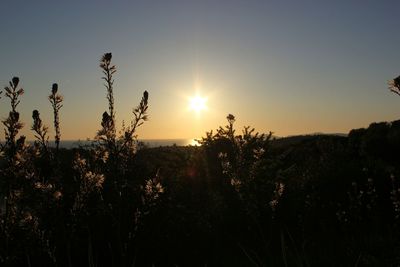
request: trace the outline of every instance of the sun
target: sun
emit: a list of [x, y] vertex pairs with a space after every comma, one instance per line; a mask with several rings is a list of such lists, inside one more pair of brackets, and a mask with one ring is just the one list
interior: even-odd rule
[[203, 97], [197, 95], [195, 96], [190, 98], [189, 101], [189, 109], [194, 111], [197, 113], [198, 113], [206, 109], [207, 107], [206, 105], [207, 99]]

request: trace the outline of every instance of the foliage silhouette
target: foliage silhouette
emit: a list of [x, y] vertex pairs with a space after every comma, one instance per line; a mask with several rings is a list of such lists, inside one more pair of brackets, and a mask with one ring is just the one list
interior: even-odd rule
[[[117, 70], [110, 52], [101, 56], [100, 65], [105, 83], [108, 110], [103, 113], [95, 140], [91, 145], [68, 150], [61, 147], [60, 114], [63, 99], [55, 83], [48, 98], [53, 108], [56, 148], [49, 146], [49, 130], [37, 110], [32, 111], [32, 129], [36, 141], [31, 146], [19, 133], [23, 126], [18, 109], [23, 92], [19, 78], [13, 77], [3, 94], [10, 102], [10, 113], [2, 121], [5, 133], [0, 156], [0, 266], [265, 266], [396, 266], [400, 264], [400, 165], [400, 121], [373, 123], [366, 129], [354, 129], [346, 136], [300, 136], [276, 139], [271, 134], [260, 134], [250, 127], [244, 127], [240, 134], [235, 130], [235, 116], [228, 114], [226, 125], [208, 133], [200, 140], [201, 146], [176, 146], [152, 148], [140, 145], [137, 139], [137, 130], [148, 118], [149, 93], [144, 91], [138, 106], [133, 109], [131, 122], [117, 129], [116, 108], [114, 104], [114, 76]], [[390, 82], [392, 92], [398, 93], [399, 77]]]
[[390, 91], [392, 91], [392, 92], [397, 94], [400, 95], [400, 76], [397, 77], [392, 80], [390, 80], [388, 84], [389, 86]]

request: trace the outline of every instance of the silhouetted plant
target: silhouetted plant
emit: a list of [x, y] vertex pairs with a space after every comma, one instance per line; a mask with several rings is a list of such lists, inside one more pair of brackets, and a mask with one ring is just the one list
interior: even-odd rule
[[[20, 102], [19, 98], [24, 92], [22, 88], [18, 89], [19, 78], [14, 77], [10, 83], [10, 86], [5, 87], [6, 97], [10, 99], [11, 110], [7, 119], [3, 120], [5, 128], [5, 139], [4, 154], [1, 155], [1, 161], [0, 178], [1, 186], [0, 190], [4, 198], [4, 210], [0, 211], [0, 233], [1, 247], [5, 249], [0, 254], [0, 263], [4, 263], [8, 264], [20, 256], [22, 252], [32, 243], [38, 242], [38, 230], [37, 217], [30, 212], [33, 209], [26, 204], [32, 191], [31, 182], [34, 181], [35, 173], [32, 162], [33, 155], [25, 141], [24, 135], [16, 139], [19, 131], [23, 126], [19, 119], [19, 115], [17, 108]], [[18, 233], [24, 236], [16, 240]]]
[[[15, 77], [5, 89], [6, 97], [11, 101], [11, 110], [7, 118], [2, 121], [5, 128], [5, 144], [0, 156], [0, 265], [9, 266], [72, 266], [76, 264], [94, 266], [205, 265], [310, 266], [338, 265], [398, 265], [400, 202], [398, 153], [400, 130], [400, 122], [371, 124], [368, 129], [354, 130], [346, 137], [307, 136], [272, 140], [272, 134], [259, 134], [252, 128], [246, 126], [240, 134], [235, 131], [235, 116], [227, 115], [227, 125], [209, 133], [200, 141], [201, 147], [138, 148], [137, 130], [147, 119], [149, 93], [145, 90], [138, 106], [134, 108], [131, 121], [117, 132], [113, 92], [115, 66], [111, 64], [112, 54], [108, 53], [102, 56], [100, 63], [107, 92], [108, 110], [102, 116], [101, 127], [96, 136], [97, 141], [90, 146], [69, 150], [59, 148], [61, 135], [59, 113], [63, 103], [57, 84], [53, 84], [49, 99], [53, 107], [57, 160], [48, 144], [48, 131], [37, 110], [32, 111], [32, 129], [36, 140], [33, 146], [26, 143], [24, 136], [18, 137], [22, 124], [17, 110], [23, 90], [19, 88], [19, 79]], [[389, 83], [393, 92], [400, 95], [400, 76]]]
[[145, 120], [147, 120], [148, 100], [149, 93], [145, 91], [139, 104], [133, 111], [133, 119], [128, 127], [123, 126], [121, 131], [122, 133], [117, 140], [116, 131], [116, 126], [114, 102], [113, 90], [114, 80], [113, 76], [116, 72], [116, 66], [111, 64], [112, 54], [110, 53], [105, 53], [100, 60], [100, 66], [104, 75], [102, 78], [105, 82], [105, 86], [107, 91], [107, 96], [109, 111], [105, 111], [102, 116], [101, 124], [102, 128], [98, 131], [96, 138], [102, 142], [106, 146], [110, 153], [114, 153], [118, 154], [126, 150], [133, 149], [135, 141], [137, 137], [135, 134], [138, 127], [142, 125]]
[[104, 75], [102, 78], [105, 82], [104, 86], [106, 87], [107, 93], [107, 97], [109, 108], [109, 112], [104, 112], [103, 115], [102, 124], [103, 128], [98, 134], [99, 137], [104, 136], [106, 141], [108, 142], [109, 146], [114, 149], [116, 138], [115, 116], [114, 105], [114, 101], [113, 90], [114, 80], [113, 76], [116, 71], [116, 66], [111, 64], [112, 54], [110, 53], [105, 53], [101, 58], [100, 63], [100, 67]]
[[89, 204], [88, 202], [91, 197], [92, 193], [101, 193], [102, 186], [105, 178], [103, 174], [92, 172], [89, 165], [85, 159], [81, 157], [81, 156], [78, 152], [75, 156], [73, 163], [73, 168], [76, 173], [75, 178], [79, 184], [79, 189], [77, 192], [73, 206], [73, 213], [80, 212], [86, 213], [89, 208]]
[[[114, 80], [113, 76], [116, 72], [116, 67], [111, 63], [112, 53], [106, 53], [101, 57], [100, 66], [104, 75], [102, 78], [105, 82], [109, 110], [102, 114], [101, 127], [96, 136], [96, 142], [85, 156], [77, 156], [74, 162], [74, 167], [77, 172], [76, 179], [79, 183], [79, 189], [76, 195], [73, 207], [73, 214], [79, 214], [86, 213], [94, 208], [111, 224], [107, 224], [109, 230], [115, 237], [114, 241], [109, 243], [110, 248], [117, 262], [121, 263], [128, 261], [128, 251], [132, 245], [137, 227], [144, 213], [149, 211], [151, 206], [149, 201], [151, 193], [156, 189], [160, 189], [161, 184], [157, 183], [154, 188], [150, 188], [148, 182], [146, 187], [140, 187], [141, 181], [133, 180], [134, 171], [131, 166], [137, 151], [137, 139], [136, 130], [147, 120], [148, 100], [148, 92], [145, 91], [139, 104], [133, 111], [133, 118], [128, 127], [123, 124], [122, 128], [117, 136], [114, 101]], [[88, 224], [91, 218], [83, 215], [88, 221], [79, 221], [84, 225]], [[126, 222], [126, 216], [136, 219]], [[89, 236], [88, 240], [89, 244], [94, 243]], [[136, 199], [127, 203], [126, 199]], [[101, 186], [96, 186], [100, 183], [92, 181], [101, 181]]]
[[60, 140], [61, 136], [60, 125], [59, 115], [59, 111], [62, 107], [62, 104], [63, 98], [58, 92], [58, 84], [54, 83], [52, 86], [51, 93], [48, 97], [53, 109], [54, 119], [55, 138], [56, 150], [57, 152], [59, 149]]
[[20, 102], [19, 98], [25, 91], [21, 88], [18, 89], [19, 81], [19, 77], [13, 77], [8, 86], [4, 88], [6, 97], [10, 99], [11, 109], [8, 118], [2, 121], [2, 122], [5, 127], [5, 146], [6, 152], [11, 158], [15, 154], [16, 144], [16, 137], [20, 129], [22, 129], [23, 125], [19, 120], [20, 116], [16, 109]]
[[140, 188], [144, 191], [142, 192], [144, 192], [142, 197], [143, 205], [147, 207], [147, 210], [156, 205], [164, 191], [164, 189], [159, 180], [159, 178], [157, 174], [156, 177], [152, 179], [148, 179], [145, 183], [146, 184]]
[[2, 166], [1, 173], [2, 181], [3, 185], [1, 189], [5, 191], [6, 207], [6, 216], [5, 222], [10, 219], [9, 213], [14, 206], [15, 198], [14, 190], [18, 188], [18, 178], [21, 173], [25, 171], [24, 164], [25, 159], [23, 156], [26, 150], [25, 141], [25, 137], [23, 136], [16, 140], [17, 133], [22, 129], [23, 125], [19, 120], [19, 114], [16, 109], [20, 102], [19, 98], [24, 92], [22, 88], [18, 89], [19, 78], [13, 77], [8, 86], [5, 87], [6, 97], [10, 99], [11, 107], [8, 118], [2, 121], [2, 122], [5, 127], [5, 145], [3, 149], [6, 158], [6, 162], [4, 166]]
[[144, 91], [142, 98], [139, 104], [136, 108], [134, 108], [132, 112], [134, 116], [132, 121], [130, 127], [124, 127], [122, 128], [123, 136], [120, 137], [120, 140], [122, 140], [122, 143], [119, 149], [121, 151], [127, 150], [130, 151], [135, 151], [136, 149], [137, 137], [136, 132], [137, 128], [141, 126], [148, 118], [147, 112], [148, 108], [148, 92]]
[[272, 217], [275, 217], [275, 214], [280, 201], [285, 191], [285, 185], [281, 182], [276, 182], [275, 185], [275, 189], [273, 193], [271, 201], [269, 203], [270, 208], [271, 206], [272, 213]]
[[129, 127], [123, 126], [118, 137], [116, 136], [115, 117], [113, 90], [114, 79], [113, 76], [116, 72], [116, 66], [111, 64], [112, 55], [111, 53], [107, 53], [102, 56], [100, 66], [104, 75], [102, 79], [106, 81], [105, 86], [107, 90], [107, 96], [109, 111], [103, 113], [101, 124], [102, 128], [98, 132], [96, 138], [99, 142], [99, 146], [95, 149], [97, 155], [100, 155], [100, 158], [104, 158], [103, 155], [107, 154], [107, 170], [105, 190], [108, 191], [108, 184], [114, 184], [110, 187], [117, 192], [120, 192], [122, 186], [126, 185], [125, 173], [127, 172], [127, 167], [128, 161], [132, 159], [136, 152], [137, 138], [136, 132], [138, 127], [142, 125], [147, 119], [148, 101], [149, 93], [145, 91], [139, 104], [133, 111], [133, 118]]
[[38, 110], [34, 110], [32, 114], [33, 122], [31, 129], [36, 133], [34, 135], [39, 145], [43, 151], [47, 153], [48, 142], [48, 138], [47, 134], [48, 130], [48, 127], [43, 124], [41, 118], [40, 119], [40, 114]]
[[392, 91], [392, 92], [397, 94], [400, 95], [400, 76], [399, 76], [395, 78], [394, 79], [389, 81], [388, 83], [390, 91]]
[[396, 224], [400, 226], [400, 188], [398, 185], [398, 183], [394, 175], [391, 175], [392, 189], [390, 192], [390, 196], [392, 203], [394, 212], [394, 216], [396, 221]]
[[204, 146], [210, 146], [218, 140], [227, 141], [228, 146], [226, 151], [221, 151], [218, 155], [221, 161], [222, 171], [229, 179], [230, 183], [242, 199], [243, 197], [246, 202], [250, 204], [250, 199], [245, 199], [252, 195], [250, 189], [254, 179], [258, 174], [260, 164], [264, 157], [269, 145], [272, 135], [271, 131], [268, 135], [262, 134], [254, 133], [255, 129], [248, 127], [244, 127], [242, 135], [235, 135], [235, 131], [234, 127], [235, 117], [231, 114], [227, 115], [228, 124], [224, 128], [220, 127], [215, 135], [211, 133], [213, 132], [207, 133], [207, 137], [202, 139], [200, 143]]

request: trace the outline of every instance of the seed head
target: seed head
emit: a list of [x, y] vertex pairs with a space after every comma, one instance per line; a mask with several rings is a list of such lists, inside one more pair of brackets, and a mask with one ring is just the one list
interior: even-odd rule
[[53, 83], [52, 88], [52, 94], [56, 94], [58, 90], [58, 84], [57, 83]]
[[19, 82], [19, 78], [18, 77], [14, 77], [12, 78], [12, 82], [15, 88], [16, 87], [17, 87]]
[[144, 91], [143, 96], [144, 101], [145, 105], [147, 105], [148, 99], [148, 98], [149, 95], [147, 91]]
[[38, 119], [40, 114], [39, 114], [38, 110], [34, 110], [32, 114], [32, 116], [33, 120], [37, 120]]
[[235, 120], [235, 116], [231, 114], [230, 113], [227, 117], [227, 119], [229, 123], [233, 123]]
[[111, 61], [112, 57], [112, 53], [105, 53], [102, 58], [102, 61]]
[[106, 111], [105, 111], [102, 116], [102, 120], [103, 122], [107, 122], [108, 121], [110, 117]]

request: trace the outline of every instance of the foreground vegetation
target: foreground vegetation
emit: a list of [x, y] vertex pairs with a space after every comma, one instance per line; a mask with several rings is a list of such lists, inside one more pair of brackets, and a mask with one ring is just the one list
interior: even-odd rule
[[[133, 111], [130, 125], [117, 130], [113, 94], [113, 79], [116, 69], [111, 63], [112, 56], [108, 53], [101, 58], [100, 64], [107, 92], [108, 110], [102, 115], [100, 128], [92, 145], [70, 150], [58, 148], [61, 138], [60, 119], [63, 99], [56, 83], [52, 86], [49, 98], [54, 112], [55, 149], [48, 146], [48, 128], [41, 119], [39, 111], [33, 111], [31, 128], [37, 141], [31, 146], [25, 143], [25, 137], [17, 135], [23, 126], [17, 109], [23, 94], [18, 78], [14, 77], [4, 92], [11, 104], [11, 111], [3, 123], [5, 130], [5, 141], [1, 148], [0, 165], [0, 265], [5, 266], [342, 266], [399, 266], [400, 259], [400, 120], [389, 123], [373, 123], [366, 129], [352, 130], [347, 137], [331, 136], [301, 136], [274, 140], [271, 134], [263, 135], [248, 127], [236, 133], [234, 115], [227, 115], [227, 125], [207, 134], [201, 141], [202, 146], [148, 148], [139, 146], [135, 130], [147, 119], [149, 94], [145, 91], [139, 104]], [[400, 82], [395, 79], [392, 85], [393, 91]]]

